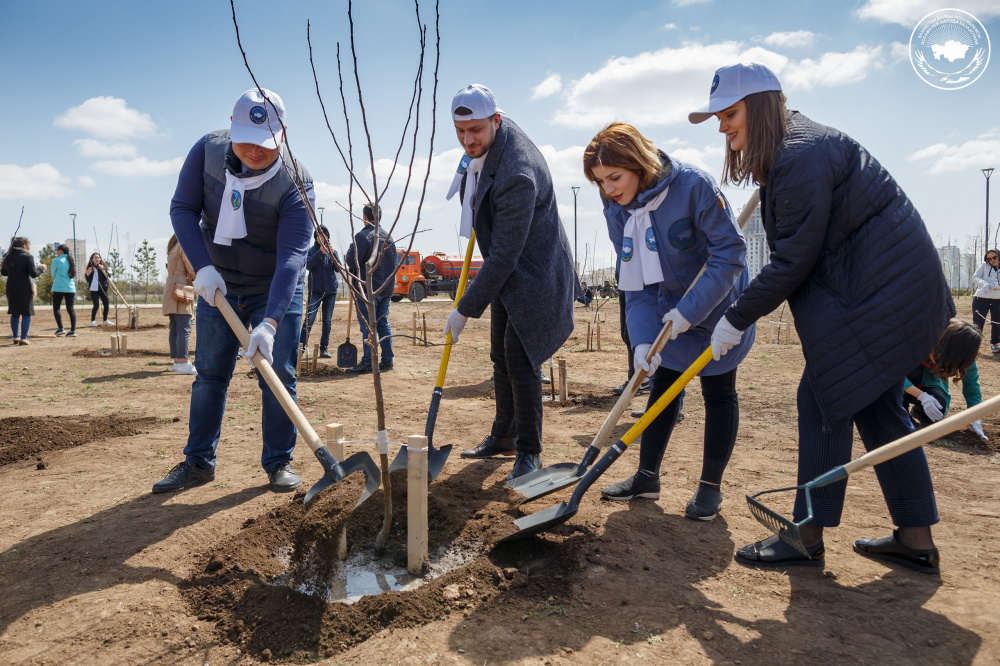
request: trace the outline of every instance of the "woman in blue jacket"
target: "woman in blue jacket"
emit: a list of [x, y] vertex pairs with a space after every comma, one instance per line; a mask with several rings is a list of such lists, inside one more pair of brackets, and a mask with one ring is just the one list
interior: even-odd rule
[[[67, 337], [75, 337], [76, 317], [74, 303], [76, 290], [75, 283], [76, 272], [75, 263], [67, 245], [62, 244], [57, 247], [57, 255], [51, 263], [53, 307], [53, 313], [57, 325], [56, 336], [67, 335]], [[64, 328], [59, 306], [64, 299], [70, 320], [71, 328], [67, 334]]]
[[[763, 221], [771, 259], [720, 321], [712, 337], [713, 353], [724, 354], [756, 320], [788, 301], [803, 348], [806, 366], [797, 393], [799, 436], [798, 484], [808, 481], [850, 460], [854, 425], [868, 451], [913, 432], [913, 425], [902, 403], [905, 374], [928, 357], [955, 311], [935, 248], [915, 207], [888, 173], [860, 144], [842, 133], [785, 108], [785, 98], [775, 74], [760, 64], [740, 64], [717, 69], [706, 106], [688, 116], [696, 124], [715, 116], [727, 141], [722, 183], [759, 185]], [[921, 448], [874, 467], [896, 530], [891, 537], [856, 540], [854, 550], [861, 554], [927, 571], [937, 570], [939, 560], [929, 526], [939, 521], [927, 461]], [[774, 536], [738, 549], [736, 560], [752, 566], [823, 565], [823, 528], [839, 525], [847, 482], [841, 481], [812, 491], [813, 518], [801, 528], [809, 558]], [[794, 520], [803, 521], [808, 515], [802, 491], [795, 499]]]
[[[651, 389], [647, 405], [652, 405], [709, 345], [714, 325], [747, 285], [746, 246], [726, 200], [710, 176], [657, 150], [651, 141], [628, 123], [612, 123], [599, 132], [584, 151], [584, 174], [600, 188], [609, 235], [620, 258], [619, 290], [626, 290], [626, 323], [636, 366], [651, 375]], [[684, 513], [691, 519], [712, 520], [721, 505], [720, 483], [735, 442], [739, 418], [738, 399], [735, 385], [736, 369], [753, 344], [752, 329], [727, 358], [710, 362], [700, 374], [706, 414], [703, 466], [699, 484]], [[605, 498], [626, 501], [634, 497], [659, 498], [659, 469], [682, 401], [674, 400], [642, 433], [638, 473], [601, 491]], [[647, 364], [645, 358], [663, 323], [671, 322], [670, 342]], [[707, 268], [692, 286], [702, 266]]]

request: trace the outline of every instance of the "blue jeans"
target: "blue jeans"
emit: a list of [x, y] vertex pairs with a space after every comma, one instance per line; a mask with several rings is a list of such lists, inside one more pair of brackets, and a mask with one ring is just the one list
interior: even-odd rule
[[[381, 354], [380, 361], [392, 361], [393, 356], [390, 324], [388, 320], [388, 315], [391, 299], [391, 294], [386, 294], [375, 298], [376, 331], [380, 341]], [[368, 309], [366, 304], [356, 300], [361, 337], [364, 342], [362, 364], [371, 364], [371, 349], [368, 343], [369, 330], [368, 325]]]
[[168, 317], [169, 325], [168, 334], [170, 353], [172, 359], [182, 358], [187, 359], [189, 355], [189, 341], [191, 329], [191, 315], [185, 314], [170, 314]]
[[[194, 363], [198, 374], [192, 386], [188, 441], [184, 451], [187, 462], [204, 469], [214, 469], [224, 415], [228, 388], [234, 371], [240, 346], [238, 339], [219, 310], [200, 298], [196, 313], [196, 328], [198, 336]], [[263, 379], [258, 375], [258, 382], [262, 391], [262, 432], [263, 444], [261, 464], [268, 474], [277, 466], [291, 460], [296, 438], [296, 429]], [[292, 398], [296, 400], [296, 381], [294, 370], [302, 311], [302, 285], [299, 284], [289, 307], [277, 329], [273, 351], [273, 368]], [[243, 323], [256, 326], [263, 320], [269, 294], [246, 296], [227, 295], [227, 300]]]
[[13, 335], [14, 338], [27, 339], [28, 337], [28, 331], [30, 327], [31, 317], [30, 315], [10, 315], [10, 323]]
[[336, 294], [331, 294], [311, 292], [310, 295], [306, 314], [303, 318], [303, 324], [299, 341], [302, 346], [306, 344], [318, 311], [322, 306], [322, 330], [320, 346], [324, 351], [328, 348], [331, 334], [332, 318], [336, 300]]

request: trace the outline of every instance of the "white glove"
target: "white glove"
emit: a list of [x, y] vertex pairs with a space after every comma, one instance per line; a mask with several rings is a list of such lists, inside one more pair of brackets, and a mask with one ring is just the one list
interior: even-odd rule
[[251, 358], [258, 352], [267, 360], [269, 364], [273, 364], [273, 349], [276, 332], [275, 328], [268, 322], [264, 321], [254, 327], [251, 333], [246, 352], [246, 357]]
[[674, 340], [681, 334], [688, 330], [691, 325], [676, 307], [665, 314], [662, 319], [663, 325], [671, 321], [671, 328], [669, 336], [669, 340]]
[[446, 337], [450, 331], [452, 337], [452, 341], [457, 342], [461, 333], [466, 325], [468, 318], [460, 313], [457, 308], [451, 311], [446, 322], [443, 332]]
[[971, 429], [984, 441], [989, 441], [989, 439], [984, 432], [982, 424], [982, 420], [977, 420], [970, 424]]
[[941, 420], [944, 416], [941, 405], [929, 392], [923, 392], [917, 397], [926, 415], [934, 422]]
[[197, 271], [193, 286], [195, 291], [199, 295], [210, 305], [214, 306], [215, 302], [215, 293], [218, 288], [224, 295], [228, 294], [224, 279], [213, 265], [208, 265]]
[[743, 333], [731, 325], [726, 316], [723, 316], [716, 325], [711, 337], [711, 346], [713, 359], [717, 361], [724, 355], [734, 346], [740, 342]]
[[655, 354], [649, 362], [646, 361], [646, 357], [652, 345], [649, 343], [640, 343], [635, 347], [634, 356], [634, 365], [638, 368], [642, 369], [647, 375], [652, 375], [660, 365], [661, 361], [661, 357], [659, 353]]

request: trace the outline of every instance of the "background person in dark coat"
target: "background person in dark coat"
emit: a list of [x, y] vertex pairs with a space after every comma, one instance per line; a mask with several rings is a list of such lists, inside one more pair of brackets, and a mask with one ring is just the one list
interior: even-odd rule
[[[391, 332], [388, 316], [395, 279], [397, 256], [395, 245], [387, 230], [380, 225], [377, 240], [375, 234], [375, 222], [381, 220], [381, 211], [378, 205], [366, 204], [363, 209], [365, 228], [355, 234], [355, 238], [346, 255], [347, 269], [357, 274], [363, 282], [367, 278], [368, 261], [382, 251], [382, 259], [374, 266], [372, 276], [373, 288], [377, 289], [388, 280], [388, 284], [375, 299], [376, 332], [380, 342], [379, 370], [384, 371], [393, 370], [393, 354]], [[358, 313], [358, 321], [364, 343], [362, 360], [357, 366], [347, 369], [348, 373], [361, 374], [372, 372], [372, 349], [367, 343], [369, 332], [367, 305], [356, 298], [355, 302]]]
[[[322, 307], [322, 331], [320, 345], [320, 358], [331, 358], [328, 348], [331, 333], [332, 319], [339, 283], [335, 263], [340, 264], [340, 257], [334, 249], [332, 258], [326, 254], [325, 247], [320, 244], [317, 233], [314, 237], [314, 245], [310, 248], [306, 264], [309, 274], [308, 282], [309, 294], [307, 309], [307, 316], [303, 318], [303, 325], [299, 343], [305, 347], [318, 310]], [[328, 241], [330, 235], [328, 228], [321, 226], [321, 231]]]
[[[707, 106], [688, 116], [695, 124], [716, 115], [728, 142], [722, 182], [759, 184], [763, 221], [771, 259], [719, 322], [711, 339], [716, 358], [740, 340], [741, 331], [788, 299], [807, 364], [798, 389], [799, 447], [799, 485], [850, 461], [854, 425], [868, 451], [913, 432], [913, 425], [902, 404], [904, 375], [928, 357], [955, 311], [936, 250], [915, 207], [883, 167], [856, 140], [787, 109], [776, 75], [761, 64], [740, 64], [718, 69]], [[856, 552], [926, 570], [937, 569], [938, 557], [929, 526], [939, 521], [928, 465], [921, 448], [874, 467], [893, 522], [899, 527], [891, 537], [854, 542]], [[806, 558], [775, 536], [738, 549], [736, 560], [759, 566], [823, 565], [823, 528], [839, 525], [847, 480], [819, 488], [811, 494], [815, 518], [802, 527], [803, 540], [812, 557]], [[802, 492], [796, 497], [794, 517], [799, 522], [808, 516]]]
[[34, 313], [32, 286], [31, 280], [41, 275], [46, 269], [44, 263], [36, 266], [34, 258], [30, 253], [30, 242], [25, 237], [15, 237], [12, 241], [10, 250], [0, 266], [0, 274], [7, 277], [6, 292], [14, 345], [27, 345], [31, 317]]
[[567, 237], [559, 218], [550, 174], [541, 153], [516, 124], [501, 115], [491, 90], [475, 84], [462, 89], [452, 101], [452, 112], [458, 138], [472, 162], [463, 181], [463, 211], [469, 199], [477, 241], [485, 262], [450, 317], [445, 329], [456, 342], [468, 317], [478, 318], [491, 307], [491, 355], [496, 398], [496, 415], [490, 435], [475, 449], [460, 454], [467, 459], [516, 454], [515, 464], [508, 481], [540, 467], [542, 443], [542, 389], [538, 368], [565, 343], [574, 327], [573, 303], [580, 290]]

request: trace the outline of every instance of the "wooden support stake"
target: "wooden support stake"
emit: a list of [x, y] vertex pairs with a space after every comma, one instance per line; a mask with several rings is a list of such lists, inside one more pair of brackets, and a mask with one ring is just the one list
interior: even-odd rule
[[429, 343], [427, 333], [427, 322], [426, 313], [422, 313], [422, 335], [424, 346], [427, 346]]
[[[345, 456], [344, 451], [344, 428], [342, 424], [336, 423], [331, 423], [326, 425], [326, 444], [328, 449], [338, 461], [343, 461]], [[339, 538], [337, 550], [337, 559], [341, 561], [345, 560], [347, 555], [347, 528], [346, 523], [342, 526]]]
[[119, 348], [120, 354], [124, 356], [127, 355], [127, 335], [120, 335], [120, 339]]
[[407, 448], [407, 492], [408, 496], [407, 509], [407, 566], [409, 573], [417, 575], [421, 573], [428, 559], [428, 484], [429, 478], [427, 465], [428, 437], [414, 435], [408, 437]]
[[597, 322], [596, 329], [596, 351], [602, 351], [601, 340], [601, 324]]
[[557, 377], [554, 370], [553, 360], [550, 357], [549, 361], [551, 396], [553, 403], [556, 399], [557, 385]]
[[566, 370], [567, 368], [567, 362], [563, 359], [558, 360], [559, 372], [559, 386], [560, 402], [568, 402], [567, 374]]
[[313, 349], [312, 368], [312, 374], [315, 375], [318, 373], [319, 349], [319, 344], [315, 344]]
[[412, 314], [412, 344], [417, 346], [417, 324], [418, 316], [415, 310]]
[[116, 357], [119, 353], [119, 341], [118, 334], [114, 334], [110, 336], [111, 354]]
[[299, 346], [296, 363], [295, 368], [297, 374], [301, 365], [302, 357], [305, 346], [300, 344]]
[[592, 325], [589, 321], [587, 324], [587, 341], [586, 348], [587, 352], [592, 351], [592, 338], [593, 334]]

